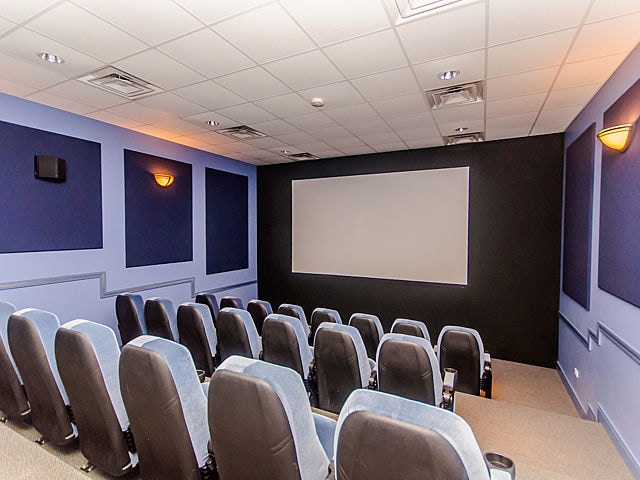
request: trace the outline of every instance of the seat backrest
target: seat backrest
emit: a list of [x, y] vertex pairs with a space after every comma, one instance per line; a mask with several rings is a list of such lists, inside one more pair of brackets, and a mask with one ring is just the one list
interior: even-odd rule
[[258, 360], [232, 356], [222, 363], [212, 376], [208, 403], [209, 423], [220, 480], [258, 480], [267, 479], [290, 480], [323, 480], [328, 476], [329, 459], [320, 443], [303, 383], [299, 375], [289, 369]]
[[434, 350], [429, 342], [424, 338], [408, 335], [390, 333], [383, 336], [377, 352], [377, 378], [379, 390], [433, 405], [439, 406], [442, 402], [442, 392], [443, 384], [439, 367]]
[[332, 309], [324, 308], [317, 308], [312, 312], [311, 319], [310, 332], [311, 338], [315, 338], [316, 332], [320, 324], [325, 323], [333, 323], [342, 324], [341, 318], [339, 314], [336, 310]]
[[9, 348], [7, 330], [9, 317], [16, 311], [15, 306], [6, 302], [0, 302], [0, 410], [9, 418], [13, 420], [24, 420], [28, 418], [29, 414], [29, 405], [24, 390], [20, 376]]
[[411, 335], [424, 338], [431, 342], [430, 336], [428, 330], [426, 326], [423, 322], [415, 320], [402, 318], [397, 318], [393, 323], [391, 328], [390, 333], [397, 333], [407, 335]]
[[215, 326], [217, 320], [217, 316], [219, 311], [219, 306], [218, 301], [215, 294], [209, 293], [200, 293], [196, 295], [195, 300], [196, 303], [200, 303], [208, 306], [213, 320], [214, 326]]
[[307, 342], [307, 338], [300, 322], [297, 318], [279, 314], [270, 314], [265, 320], [263, 327], [262, 344], [264, 361], [291, 368], [299, 373], [303, 379], [308, 379], [310, 365], [313, 359], [313, 355]]
[[206, 376], [211, 376], [215, 366], [214, 358], [217, 353], [217, 334], [210, 311], [207, 305], [199, 303], [185, 302], [178, 307], [177, 314], [177, 323], [180, 339], [180, 343], [186, 346], [192, 355], [196, 368], [204, 371]]
[[378, 345], [384, 333], [381, 322], [377, 316], [363, 313], [355, 313], [350, 317], [349, 324], [357, 329], [360, 333], [366, 348], [368, 357], [375, 360]]
[[131, 470], [138, 462], [137, 454], [130, 453], [125, 434], [129, 427], [129, 422], [120, 391], [118, 371], [120, 352], [115, 334], [109, 327], [85, 320], [75, 320], [61, 325], [55, 336], [55, 354], [59, 372], [73, 408], [74, 420], [78, 429], [80, 449], [85, 457], [94, 465], [113, 476], [121, 476]]
[[208, 439], [206, 397], [199, 382], [194, 363], [188, 350], [184, 346], [165, 339], [151, 336], [140, 336], [124, 346], [120, 357], [119, 372], [122, 395], [129, 418], [139, 457], [141, 478], [162, 479], [201, 480], [200, 469], [206, 466], [209, 459], [207, 447]]
[[300, 320], [306, 336], [308, 338], [310, 334], [310, 328], [304, 311], [302, 307], [298, 305], [290, 304], [281, 304], [278, 308], [277, 313], [280, 314], [289, 316], [294, 317]]
[[144, 307], [144, 313], [148, 334], [179, 342], [179, 334], [177, 326], [176, 311], [173, 303], [170, 299], [157, 297], [153, 297], [146, 300]]
[[244, 308], [243, 303], [241, 298], [234, 296], [223, 296], [220, 301], [220, 311], [224, 308], [233, 308], [242, 309]]
[[117, 296], [115, 305], [116, 307], [116, 314], [118, 321], [118, 328], [120, 333], [122, 344], [124, 344], [136, 337], [147, 333], [144, 315], [144, 303], [142, 298], [139, 294], [125, 293]]
[[224, 308], [219, 311], [217, 324], [218, 346], [221, 362], [232, 355], [238, 355], [250, 358], [258, 358], [262, 349], [261, 342], [251, 316], [247, 311], [236, 308]]
[[58, 445], [62, 445], [72, 442], [77, 434], [76, 426], [71, 423], [68, 408], [69, 402], [67, 394], [59, 375], [55, 358], [54, 342], [59, 323], [57, 316], [52, 313], [37, 309], [27, 308], [13, 313], [9, 319], [8, 328], [9, 346], [24, 385], [31, 409], [31, 423], [41, 435]]
[[479, 333], [474, 329], [456, 326], [445, 326], [441, 331], [438, 339], [437, 352], [441, 373], [444, 372], [444, 368], [453, 368], [457, 370], [456, 390], [475, 395], [480, 395], [480, 382], [483, 371], [483, 358], [484, 348]]
[[351, 394], [340, 413], [335, 438], [336, 480], [376, 480], [420, 478], [489, 480], [489, 474], [479, 447], [470, 427], [462, 418], [452, 412], [419, 402], [377, 391], [367, 390], [357, 390]]
[[354, 389], [368, 387], [371, 372], [371, 368], [363, 342], [357, 329], [353, 327], [336, 323], [324, 323], [319, 325], [314, 341], [314, 362], [316, 370], [318, 393], [319, 408], [333, 412], [338, 413], [347, 397]]
[[263, 300], [253, 299], [248, 302], [247, 306], [247, 310], [250, 314], [252, 318], [257, 331], [258, 335], [262, 335], [262, 327], [265, 319], [269, 314], [273, 313], [272, 308], [269, 302]]

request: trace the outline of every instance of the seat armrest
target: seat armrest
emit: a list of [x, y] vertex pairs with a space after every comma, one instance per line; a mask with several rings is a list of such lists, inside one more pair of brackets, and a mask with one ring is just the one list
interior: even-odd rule
[[450, 411], [454, 411], [455, 405], [455, 384], [457, 380], [457, 370], [450, 368], [444, 368], [445, 373], [443, 381], [443, 389], [442, 402], [441, 407]]
[[333, 461], [334, 453], [334, 439], [337, 422], [329, 417], [322, 415], [318, 413], [312, 412], [312, 416], [315, 424], [316, 432], [325, 453], [331, 462]]
[[491, 358], [490, 353], [484, 352], [483, 355], [483, 360], [486, 365], [488, 363], [491, 364]]
[[489, 469], [490, 477], [491, 480], [512, 480], [513, 478], [509, 472], [502, 470], [493, 469]]
[[480, 389], [484, 394], [485, 398], [491, 398], [492, 394], [492, 366], [489, 353], [484, 353], [484, 366], [480, 383]]

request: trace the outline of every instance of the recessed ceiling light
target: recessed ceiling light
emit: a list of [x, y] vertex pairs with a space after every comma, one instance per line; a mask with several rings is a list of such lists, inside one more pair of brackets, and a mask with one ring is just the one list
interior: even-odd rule
[[207, 120], [206, 123], [207, 125], [212, 126], [218, 126], [221, 124], [217, 121], [213, 120]]
[[459, 127], [454, 129], [456, 130], [454, 131], [459, 132], [463, 132], [468, 130], [470, 128], [466, 127]]
[[311, 99], [311, 105], [315, 107], [320, 107], [324, 106], [324, 99], [320, 97], [316, 97]]
[[54, 54], [53, 54], [46, 52], [38, 52], [38, 57], [43, 60], [51, 63], [60, 64], [64, 62], [64, 60], [60, 57]]
[[439, 73], [438, 76], [441, 80], [448, 80], [452, 79], [456, 77], [460, 74], [460, 71], [454, 70], [450, 70]]

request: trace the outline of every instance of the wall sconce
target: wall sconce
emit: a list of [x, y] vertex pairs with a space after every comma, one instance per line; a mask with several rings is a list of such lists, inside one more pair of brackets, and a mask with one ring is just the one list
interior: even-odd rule
[[634, 124], [621, 124], [623, 125], [618, 125], [601, 130], [597, 135], [600, 141], [606, 146], [623, 153], [628, 147], [633, 136]]
[[154, 176], [156, 183], [160, 186], [164, 188], [171, 186], [174, 182], [175, 178], [173, 175], [164, 173], [155, 173]]

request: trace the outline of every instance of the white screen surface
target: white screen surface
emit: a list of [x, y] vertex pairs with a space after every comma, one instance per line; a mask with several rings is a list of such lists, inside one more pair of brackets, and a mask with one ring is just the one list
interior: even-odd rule
[[468, 240], [469, 167], [297, 180], [292, 180], [292, 272], [406, 280], [467, 285]]

